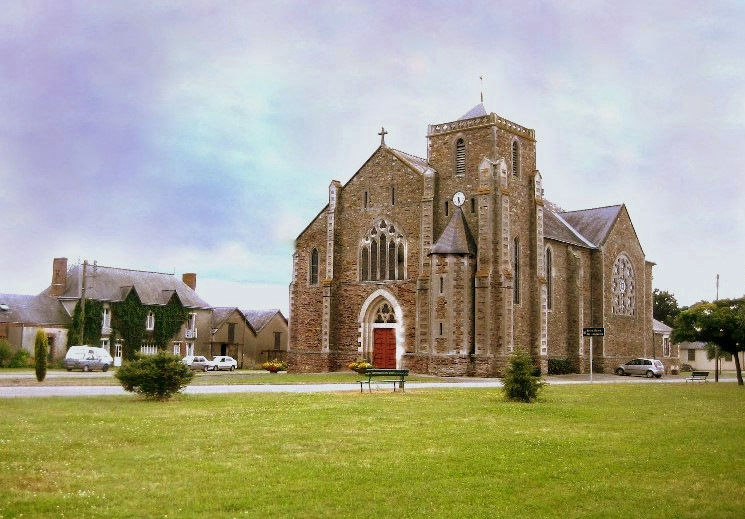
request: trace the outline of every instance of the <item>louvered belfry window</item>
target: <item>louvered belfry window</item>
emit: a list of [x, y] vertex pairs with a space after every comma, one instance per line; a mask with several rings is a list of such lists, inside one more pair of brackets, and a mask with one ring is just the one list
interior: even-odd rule
[[359, 272], [361, 281], [387, 281], [404, 280], [406, 276], [405, 268], [406, 248], [406, 241], [403, 235], [394, 224], [385, 220], [379, 220], [366, 234], [361, 241], [359, 258], [360, 264]]
[[465, 174], [466, 150], [464, 140], [459, 138], [456, 144], [456, 175], [461, 176]]
[[519, 145], [517, 139], [512, 144], [512, 170], [513, 176], [519, 176]]
[[311, 253], [310, 280], [310, 284], [318, 284], [319, 279], [318, 274], [319, 261], [318, 250], [314, 248]]

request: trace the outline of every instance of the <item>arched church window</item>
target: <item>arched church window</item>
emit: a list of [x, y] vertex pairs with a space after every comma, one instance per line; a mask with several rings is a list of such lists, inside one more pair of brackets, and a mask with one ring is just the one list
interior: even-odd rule
[[513, 294], [513, 304], [520, 304], [520, 259], [519, 238], [515, 236], [513, 243], [513, 281], [514, 285]]
[[547, 294], [547, 309], [550, 310], [552, 309], [552, 294], [553, 290], [552, 273], [552, 252], [550, 248], [546, 248], [545, 257], [546, 278]]
[[635, 314], [635, 282], [633, 266], [629, 258], [624, 253], [620, 253], [613, 265], [611, 281], [612, 309], [613, 314], [632, 316]]
[[318, 284], [318, 279], [319, 281], [318, 275], [319, 259], [318, 250], [314, 248], [311, 253], [310, 270], [310, 284]]
[[360, 263], [359, 272], [361, 281], [389, 281], [402, 280], [406, 278], [405, 266], [406, 262], [406, 242], [403, 234], [397, 231], [397, 226], [382, 218], [365, 234], [360, 243], [360, 252], [359, 259]]
[[513, 176], [519, 176], [520, 162], [519, 144], [517, 140], [514, 140], [512, 144], [512, 172]]
[[392, 307], [389, 303], [385, 302], [380, 305], [376, 311], [375, 323], [396, 323], [395, 313]]
[[456, 175], [460, 176], [465, 174], [466, 150], [465, 144], [464, 140], [461, 138], [457, 140], [456, 147]]

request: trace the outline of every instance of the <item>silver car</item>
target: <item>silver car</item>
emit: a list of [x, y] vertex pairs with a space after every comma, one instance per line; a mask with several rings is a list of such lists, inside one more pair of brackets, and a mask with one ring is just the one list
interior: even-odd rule
[[182, 362], [188, 366], [193, 370], [199, 370], [203, 371], [214, 370], [214, 363], [203, 356], [187, 356], [182, 359]]
[[615, 373], [620, 376], [627, 375], [642, 375], [648, 378], [654, 377], [659, 378], [664, 374], [664, 366], [661, 361], [656, 359], [642, 358], [637, 358], [631, 360], [628, 362], [617, 367]]
[[237, 361], [233, 358], [229, 356], [217, 356], [213, 358], [214, 370], [228, 370], [232, 371], [237, 369]]

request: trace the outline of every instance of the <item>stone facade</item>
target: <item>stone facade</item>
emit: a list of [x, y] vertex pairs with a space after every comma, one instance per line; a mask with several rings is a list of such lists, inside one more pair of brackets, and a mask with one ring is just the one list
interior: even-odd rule
[[296, 239], [290, 295], [289, 366], [292, 371], [322, 371], [343, 369], [348, 362], [362, 356], [372, 360], [395, 339], [395, 354], [388, 363], [422, 373], [482, 376], [501, 374], [510, 353], [517, 347], [528, 350], [545, 373], [550, 357], [569, 359], [578, 372], [589, 371], [589, 344], [582, 336], [582, 327], [606, 326], [606, 337], [594, 339], [593, 354], [596, 371], [611, 371], [619, 361], [652, 352], [651, 263], [647, 262], [624, 205], [566, 213], [544, 199], [541, 174], [535, 167], [536, 145], [535, 132], [486, 111], [479, 105], [458, 121], [428, 126], [427, 158], [421, 158], [381, 145], [343, 187], [337, 180], [329, 185], [329, 203]]

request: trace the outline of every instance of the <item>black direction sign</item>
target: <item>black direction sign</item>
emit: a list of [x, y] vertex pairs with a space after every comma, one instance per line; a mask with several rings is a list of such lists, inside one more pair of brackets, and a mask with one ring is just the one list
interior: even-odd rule
[[587, 328], [583, 328], [583, 336], [604, 336], [604, 328], [602, 327], [591, 327]]

